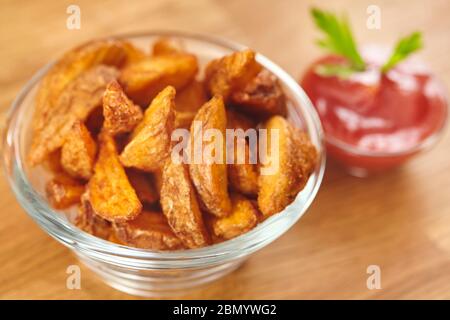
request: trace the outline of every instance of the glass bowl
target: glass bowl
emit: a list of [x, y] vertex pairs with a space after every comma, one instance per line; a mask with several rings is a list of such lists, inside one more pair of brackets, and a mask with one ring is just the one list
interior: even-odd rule
[[[42, 229], [73, 251], [86, 266], [92, 270], [112, 287], [130, 294], [149, 297], [179, 295], [196, 286], [213, 281], [236, 269], [250, 255], [275, 240], [290, 228], [306, 211], [315, 197], [321, 183], [325, 166], [324, 140], [321, 124], [314, 108], [306, 95], [293, 78], [271, 61], [259, 53], [256, 60], [279, 78], [288, 98], [288, 111], [290, 120], [308, 133], [320, 156], [318, 163], [304, 190], [298, 194], [294, 202], [279, 213], [266, 220], [249, 232], [231, 240], [203, 248], [169, 252], [144, 250], [120, 245], [100, 239], [82, 231], [69, 222], [70, 211], [60, 212], [54, 210], [48, 205], [43, 190], [49, 174], [41, 167], [31, 168], [25, 161], [31, 138], [30, 121], [33, 115], [34, 99], [39, 81], [48, 71], [52, 64], [45, 66], [26, 84], [11, 106], [3, 141], [3, 155], [4, 167], [10, 184], [20, 204]], [[137, 46], [148, 50], [150, 44], [159, 37], [166, 36], [182, 42], [188, 51], [197, 55], [201, 67], [209, 60], [246, 48], [242, 45], [210, 36], [173, 32], [149, 32], [115, 37], [129, 40]]]

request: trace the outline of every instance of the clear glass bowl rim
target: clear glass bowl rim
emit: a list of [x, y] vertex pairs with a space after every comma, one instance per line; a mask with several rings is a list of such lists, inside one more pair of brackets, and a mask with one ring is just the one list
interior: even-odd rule
[[[54, 62], [49, 63], [38, 71], [27, 83], [13, 101], [9, 110], [2, 146], [4, 171], [17, 198], [24, 209], [45, 231], [65, 245], [80, 253], [117, 266], [124, 266], [136, 269], [199, 268], [234, 260], [244, 257], [270, 243], [287, 231], [307, 210], [317, 194], [324, 175], [326, 157], [323, 130], [318, 116], [311, 102], [305, 92], [290, 75], [266, 57], [258, 53], [257, 60], [272, 73], [295, 94], [301, 112], [308, 127], [312, 128], [316, 135], [316, 145], [319, 149], [320, 159], [315, 171], [316, 181], [300, 211], [291, 205], [281, 212], [269, 218], [250, 231], [236, 238], [217, 244], [202, 248], [177, 251], [153, 251], [120, 245], [98, 238], [79, 229], [63, 218], [47, 204], [45, 200], [34, 190], [24, 172], [18, 147], [14, 147], [17, 140], [18, 126], [11, 127], [11, 121], [22, 105], [23, 101], [30, 91], [50, 69]], [[192, 33], [165, 30], [158, 31], [129, 33], [100, 38], [104, 39], [111, 38], [127, 39], [162, 36], [191, 39], [220, 46], [226, 49], [235, 51], [244, 49], [246, 46], [214, 36]], [[269, 230], [281, 219], [288, 219], [278, 230]], [[11, 159], [7, 159], [7, 147], [15, 151]], [[18, 177], [20, 181], [15, 181], [14, 174]]]

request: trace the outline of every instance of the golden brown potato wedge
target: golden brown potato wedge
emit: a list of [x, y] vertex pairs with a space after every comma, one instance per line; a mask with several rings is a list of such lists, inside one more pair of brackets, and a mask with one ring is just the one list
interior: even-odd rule
[[141, 203], [151, 204], [156, 203], [159, 199], [159, 195], [153, 183], [153, 178], [149, 174], [129, 167], [126, 171], [129, 180], [132, 186], [135, 190], [138, 197]]
[[[267, 140], [267, 153], [261, 160], [259, 182], [258, 205], [264, 217], [267, 217], [281, 211], [294, 200], [298, 193], [304, 188], [312, 168], [316, 161], [316, 152], [314, 147], [308, 139], [303, 139], [297, 136], [299, 132], [293, 129], [286, 119], [280, 116], [273, 116], [266, 122], [265, 127], [268, 133]], [[272, 132], [277, 133], [272, 137]]]
[[245, 197], [238, 194], [231, 194], [232, 207], [232, 211], [230, 215], [225, 217], [220, 218], [214, 217], [211, 224], [214, 234], [218, 237], [224, 239], [231, 239], [249, 231], [257, 225], [258, 221], [259, 213], [250, 200], [246, 199]]
[[[241, 144], [235, 141], [234, 147], [233, 158], [233, 163], [228, 165], [228, 179], [230, 184], [233, 189], [242, 193], [249, 196], [256, 196], [258, 192], [258, 171], [257, 164], [250, 161], [250, 149], [247, 141], [244, 140]], [[244, 162], [240, 161], [238, 153], [241, 152], [244, 156]]]
[[104, 219], [95, 214], [89, 201], [89, 196], [86, 191], [81, 197], [81, 201], [78, 208], [78, 214], [75, 220], [75, 225], [84, 231], [101, 238], [105, 240], [110, 238], [113, 233], [112, 230], [112, 226], [110, 222]]
[[96, 143], [91, 136], [89, 131], [81, 121], [76, 121], [69, 132], [61, 149], [61, 165], [66, 172], [73, 177], [87, 180], [91, 177], [93, 170], [97, 148]]
[[228, 101], [230, 94], [234, 91], [245, 87], [249, 81], [255, 77], [261, 71], [261, 66], [255, 61], [255, 53], [251, 50], [247, 49], [243, 51], [233, 53], [220, 59], [214, 60], [209, 63], [205, 71], [205, 83], [208, 90], [211, 95], [222, 95], [225, 101]]
[[138, 123], [142, 120], [143, 116], [141, 108], [133, 103], [124, 93], [119, 83], [115, 79], [107, 85], [103, 98], [104, 129], [110, 134], [114, 136], [118, 134], [132, 131]]
[[[226, 143], [225, 131], [226, 129], [226, 115], [223, 101], [220, 96], [216, 96], [202, 106], [196, 115], [190, 129], [190, 147], [191, 160], [189, 165], [190, 175], [202, 202], [207, 211], [215, 216], [222, 217], [231, 213], [231, 206], [227, 186]], [[204, 137], [209, 129], [215, 129], [220, 136], [211, 136], [208, 142]]]
[[206, 103], [207, 99], [206, 93], [203, 85], [201, 82], [194, 80], [188, 85], [176, 94], [175, 101], [175, 108], [176, 112], [175, 125], [176, 128], [189, 128], [197, 112], [204, 103]]
[[183, 50], [181, 48], [181, 43], [176, 43], [172, 40], [169, 38], [164, 37], [159, 39], [153, 44], [152, 49], [152, 56], [177, 54], [182, 53]]
[[131, 141], [125, 147], [120, 156], [121, 163], [127, 167], [134, 167], [146, 171], [155, 171], [161, 169], [170, 152], [171, 134], [174, 127], [175, 117], [174, 105], [175, 91], [173, 87], [169, 86], [159, 93], [147, 110], [141, 123], [136, 127], [131, 136]]
[[[227, 112], [227, 128], [236, 130], [237, 128], [243, 130], [244, 136], [239, 136], [235, 130], [234, 144], [227, 149], [227, 158], [232, 159], [232, 163], [228, 162], [227, 170], [228, 174], [228, 180], [231, 187], [235, 190], [249, 196], [256, 196], [258, 191], [258, 179], [257, 156], [257, 150], [252, 150], [254, 158], [250, 157], [250, 151], [249, 142], [245, 137], [245, 132], [249, 129], [253, 129], [257, 126], [251, 119], [233, 110], [229, 109]], [[254, 136], [255, 137], [254, 142], [257, 142], [256, 130]]]
[[64, 174], [65, 172], [62, 166], [61, 161], [61, 148], [59, 148], [49, 154], [46, 158], [43, 163], [44, 168], [48, 170], [54, 174], [55, 175], [60, 174]]
[[152, 211], [143, 211], [133, 220], [123, 223], [114, 224], [115, 234], [118, 240], [127, 245], [139, 248], [158, 250], [174, 250], [183, 249], [184, 246], [180, 239], [175, 235], [168, 223], [166, 218], [163, 213]]
[[94, 174], [88, 184], [89, 200], [95, 213], [104, 219], [113, 222], [121, 222], [134, 219], [141, 211], [142, 207], [135, 191], [131, 185], [119, 159], [115, 142], [111, 136], [105, 133], [101, 133], [99, 140], [100, 147], [98, 158], [94, 168]]
[[275, 115], [286, 115], [286, 99], [283, 91], [276, 77], [267, 70], [262, 70], [259, 74], [246, 84], [244, 88], [233, 91], [230, 97], [230, 102], [239, 106], [239, 109], [257, 116], [260, 117]]
[[50, 204], [53, 208], [58, 209], [65, 209], [79, 202], [82, 194], [86, 190], [83, 184], [76, 180], [71, 178], [64, 174], [58, 174], [51, 180], [47, 182], [45, 191]]
[[133, 57], [139, 55], [141, 51], [126, 41], [110, 39], [109, 40], [93, 41], [82, 45], [68, 52], [62, 56], [46, 75], [41, 82], [36, 99], [36, 109], [33, 121], [33, 126], [36, 131], [41, 131], [48, 123], [52, 117], [53, 110], [59, 107], [57, 103], [59, 97], [69, 84], [83, 73], [94, 66], [101, 64], [119, 67], [123, 66], [128, 61], [133, 60]]
[[55, 102], [56, 104], [51, 113], [46, 119], [45, 126], [35, 129], [29, 157], [30, 165], [35, 165], [43, 161], [48, 154], [53, 151], [62, 146], [74, 123], [78, 120], [84, 121], [95, 108], [101, 104], [103, 93], [107, 84], [118, 76], [118, 70], [114, 68], [101, 65], [92, 68], [82, 74], [77, 78], [70, 82]]
[[162, 180], [161, 197], [160, 201], [164, 214], [167, 218], [169, 224], [174, 232], [187, 248], [196, 248], [205, 246], [210, 243], [210, 239], [206, 229], [196, 196], [194, 187], [191, 183], [186, 165], [178, 161], [171, 161], [174, 159], [168, 158], [163, 170]]
[[175, 87], [177, 90], [182, 88], [194, 79], [198, 69], [197, 60], [195, 56], [190, 54], [180, 53], [181, 54], [161, 55], [149, 57], [132, 64], [124, 68], [119, 79], [127, 95], [135, 102], [145, 108], [159, 92], [169, 85]]

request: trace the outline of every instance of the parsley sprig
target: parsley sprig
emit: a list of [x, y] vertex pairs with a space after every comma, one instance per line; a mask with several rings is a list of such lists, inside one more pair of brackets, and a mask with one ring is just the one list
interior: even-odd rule
[[350, 67], [356, 71], [362, 71], [366, 68], [365, 63], [357, 49], [350, 26], [346, 17], [339, 19], [334, 13], [323, 11], [314, 7], [311, 12], [316, 26], [325, 34], [325, 38], [318, 41], [318, 45], [332, 53], [345, 57], [349, 61]]
[[[324, 33], [325, 37], [317, 42], [319, 46], [334, 54], [344, 57], [348, 63], [336, 65], [332, 64], [324, 64], [320, 65], [316, 68], [316, 72], [323, 76], [337, 76], [342, 78], [346, 78], [355, 72], [364, 71], [366, 67], [365, 63], [357, 48], [348, 20], [345, 16], [341, 18], [331, 12], [324, 11], [313, 7], [311, 14], [317, 27]], [[410, 35], [400, 39], [387, 62], [382, 66], [381, 70], [384, 74], [391, 69], [401, 61], [405, 59], [410, 55], [423, 47], [421, 32], [415, 32]]]
[[415, 32], [399, 40], [393, 52], [387, 62], [382, 66], [382, 72], [385, 73], [389, 70], [393, 68], [396, 64], [405, 59], [411, 54], [419, 50], [423, 47], [422, 37], [420, 32]]

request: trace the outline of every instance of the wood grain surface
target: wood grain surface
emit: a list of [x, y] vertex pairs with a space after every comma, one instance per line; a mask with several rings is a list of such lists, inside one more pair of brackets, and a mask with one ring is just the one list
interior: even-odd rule
[[[418, 156], [401, 168], [369, 179], [351, 178], [330, 160], [322, 187], [310, 210], [295, 226], [279, 239], [250, 258], [244, 266], [229, 276], [191, 293], [183, 298], [217, 299], [328, 298], [450, 298], [450, 136], [447, 129], [444, 137], [434, 149]], [[62, 52], [81, 42], [96, 37], [119, 33], [159, 29], [182, 30], [214, 34], [243, 43], [266, 55], [297, 78], [320, 53], [313, 43], [317, 36], [307, 10], [313, 3], [309, 1], [214, 0], [186, 1], [157, 0], [129, 1], [32, 1], [0, 0], [0, 89], [0, 111], [4, 112], [20, 89], [39, 68]], [[5, 178], [0, 177], [0, 298], [43, 299], [123, 299], [134, 298], [109, 287], [82, 266], [82, 290], [66, 289], [66, 267], [79, 263], [71, 252], [44, 233], [28, 216], [16, 201]], [[360, 43], [379, 42], [391, 44], [400, 36], [414, 30], [423, 30], [425, 38], [425, 48], [420, 54], [439, 75], [448, 87], [450, 83], [450, 19], [450, 0], [418, 1], [342, 1], [326, 1], [326, 7], [348, 12]], [[366, 29], [366, 7], [371, 4], [380, 5], [382, 21], [381, 30]], [[81, 7], [81, 30], [66, 29], [67, 7], [71, 2]], [[380, 265], [382, 290], [368, 290], [366, 286], [368, 265]]]

